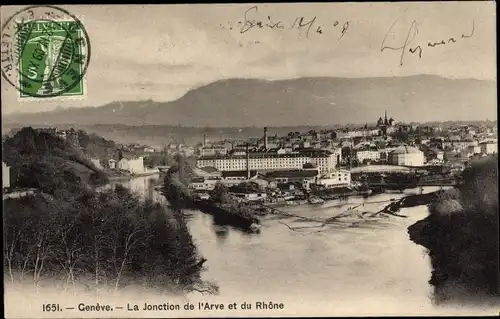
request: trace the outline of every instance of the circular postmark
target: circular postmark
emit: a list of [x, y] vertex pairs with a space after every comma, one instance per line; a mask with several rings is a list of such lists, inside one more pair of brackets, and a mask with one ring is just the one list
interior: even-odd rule
[[65, 95], [83, 95], [83, 79], [90, 61], [90, 43], [88, 35], [80, 20], [76, 17], [63, 9], [53, 6], [43, 5], [45, 6], [31, 6], [18, 11], [6, 21], [2, 27], [1, 42], [1, 65], [3, 78], [18, 90], [22, 97], [53, 97]]

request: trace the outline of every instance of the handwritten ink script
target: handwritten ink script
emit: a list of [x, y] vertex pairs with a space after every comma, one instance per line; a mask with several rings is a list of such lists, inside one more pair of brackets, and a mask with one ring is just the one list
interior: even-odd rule
[[281, 31], [282, 30], [304, 30], [307, 39], [311, 34], [319, 35], [336, 35], [337, 41], [342, 39], [347, 32], [350, 25], [349, 21], [343, 21], [335, 20], [319, 22], [316, 16], [304, 17], [306, 16], [298, 16], [292, 21], [285, 21], [276, 19], [267, 14], [265, 18], [259, 17], [259, 6], [253, 6], [245, 11], [242, 19], [236, 22], [228, 22], [227, 26], [219, 25], [223, 28], [226, 28], [230, 30], [235, 30], [242, 34], [249, 32], [256, 29], [265, 29]]
[[418, 55], [419, 59], [423, 57], [424, 48], [435, 48], [440, 46], [451, 45], [470, 38], [474, 35], [475, 29], [474, 21], [473, 20], [471, 30], [467, 33], [462, 33], [460, 37], [456, 36], [452, 36], [442, 39], [428, 41], [427, 44], [412, 44], [416, 39], [419, 31], [417, 21], [413, 21], [410, 26], [406, 35], [405, 39], [396, 45], [390, 43], [388, 39], [389, 35], [393, 33], [393, 29], [397, 22], [397, 19], [391, 26], [383, 39], [381, 46], [381, 53], [387, 50], [400, 51], [400, 66], [402, 66], [406, 54]]

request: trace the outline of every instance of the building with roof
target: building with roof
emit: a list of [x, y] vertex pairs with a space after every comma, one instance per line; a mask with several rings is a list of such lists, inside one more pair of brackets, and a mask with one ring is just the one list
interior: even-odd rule
[[381, 152], [373, 148], [363, 148], [355, 151], [357, 160], [362, 163], [366, 160], [373, 161], [377, 161], [381, 159]]
[[195, 167], [193, 170], [196, 175], [200, 177], [207, 178], [215, 178], [220, 177], [222, 176], [222, 172], [218, 170], [215, 167], [207, 166], [206, 167], [198, 168]]
[[272, 179], [280, 183], [284, 183], [297, 182], [301, 184], [304, 189], [310, 189], [310, 184], [315, 182], [320, 175], [319, 171], [316, 169], [305, 169], [303, 170], [281, 170], [269, 172], [265, 174], [265, 177]]
[[447, 150], [453, 150], [456, 152], [460, 152], [467, 149], [470, 146], [478, 146], [479, 142], [476, 140], [451, 140], [451, 139], [442, 142], [442, 147]]
[[225, 155], [227, 154], [227, 150], [224, 146], [220, 145], [205, 145], [201, 147], [200, 146], [199, 153], [200, 151], [200, 156], [208, 156]]
[[380, 132], [378, 128], [365, 128], [361, 129], [351, 130], [346, 129], [344, 130], [340, 130], [336, 132], [336, 138], [339, 139], [351, 139], [357, 137], [368, 137], [377, 136]]
[[477, 145], [479, 146], [469, 146], [467, 149], [468, 154], [477, 154], [481, 153], [481, 146]]
[[425, 148], [423, 152], [426, 159], [426, 162], [443, 162], [444, 160], [444, 151], [437, 148]]
[[483, 142], [479, 144], [479, 145], [481, 149], [481, 153], [486, 154], [494, 154], [498, 153], [498, 146], [497, 142], [489, 141], [485, 142]]
[[387, 112], [385, 112], [384, 118], [383, 120], [381, 116], [377, 121], [377, 127], [380, 131], [381, 135], [385, 136], [386, 135], [394, 131], [394, 127], [395, 121], [392, 117], [389, 119], [387, 117]]
[[303, 150], [294, 154], [282, 154], [266, 152], [259, 152], [247, 153], [246, 156], [238, 155], [215, 156], [198, 158], [196, 166], [199, 168], [207, 166], [212, 166], [221, 171], [233, 171], [260, 170], [302, 169], [304, 164], [310, 163], [316, 165], [320, 172], [327, 173], [335, 168], [337, 164], [337, 154], [331, 152], [326, 150], [314, 150]]
[[408, 173], [412, 170], [409, 168], [404, 166], [388, 165], [370, 165], [368, 166], [362, 166], [353, 168], [349, 171], [353, 174], [378, 173]]
[[118, 162], [114, 159], [109, 159], [108, 162], [108, 168], [111, 169], [116, 169], [116, 164]]
[[239, 184], [249, 182], [253, 182], [259, 185], [259, 187], [263, 189], [269, 185], [268, 181], [263, 180], [261, 175], [256, 171], [222, 171], [220, 177], [216, 178], [210, 178], [206, 179], [201, 177], [197, 179], [195, 179], [189, 184], [188, 188], [198, 191], [210, 191], [214, 189], [216, 184], [220, 183], [228, 187], [239, 185]]
[[346, 187], [351, 185], [351, 172], [348, 170], [336, 170], [324, 176], [323, 176], [319, 179], [317, 179], [316, 183], [317, 185], [321, 185], [327, 188]]
[[101, 164], [100, 159], [93, 158], [89, 160], [94, 164], [96, 168], [101, 169], [103, 168]]
[[425, 161], [424, 160], [424, 153], [418, 149], [414, 147], [406, 145], [403, 145], [398, 147], [392, 151], [388, 155], [388, 162], [390, 165], [407, 166], [423, 166]]
[[225, 171], [221, 172], [221, 176], [223, 179], [230, 180], [244, 180], [251, 179], [256, 177], [258, 173], [256, 170], [250, 170], [248, 171]]
[[119, 154], [120, 159], [119, 160], [116, 164], [118, 169], [130, 172], [131, 174], [135, 174], [142, 173], [145, 171], [144, 166], [144, 161], [142, 156], [138, 157], [132, 154], [126, 154], [122, 151], [120, 151]]
[[240, 183], [240, 181], [227, 181], [227, 182], [220, 180], [212, 180], [208, 180], [192, 181], [188, 186], [190, 189], [198, 191], [209, 191], [214, 190], [217, 183], [221, 183], [227, 186], [229, 186], [236, 185]]

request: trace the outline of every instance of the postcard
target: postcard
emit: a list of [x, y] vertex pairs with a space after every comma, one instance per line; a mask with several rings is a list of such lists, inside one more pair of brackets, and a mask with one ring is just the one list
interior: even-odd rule
[[1, 7], [1, 64], [4, 296], [6, 318], [160, 318], [499, 315], [500, 305], [499, 284], [498, 147], [496, 57], [496, 9], [494, 1], [456, 2], [381, 2], [110, 5], [42, 5]]

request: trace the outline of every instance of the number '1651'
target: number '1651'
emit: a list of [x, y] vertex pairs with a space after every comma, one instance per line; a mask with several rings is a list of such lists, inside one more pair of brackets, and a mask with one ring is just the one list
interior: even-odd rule
[[42, 307], [43, 311], [46, 312], [50, 312], [61, 311], [60, 305], [58, 304], [43, 304]]

